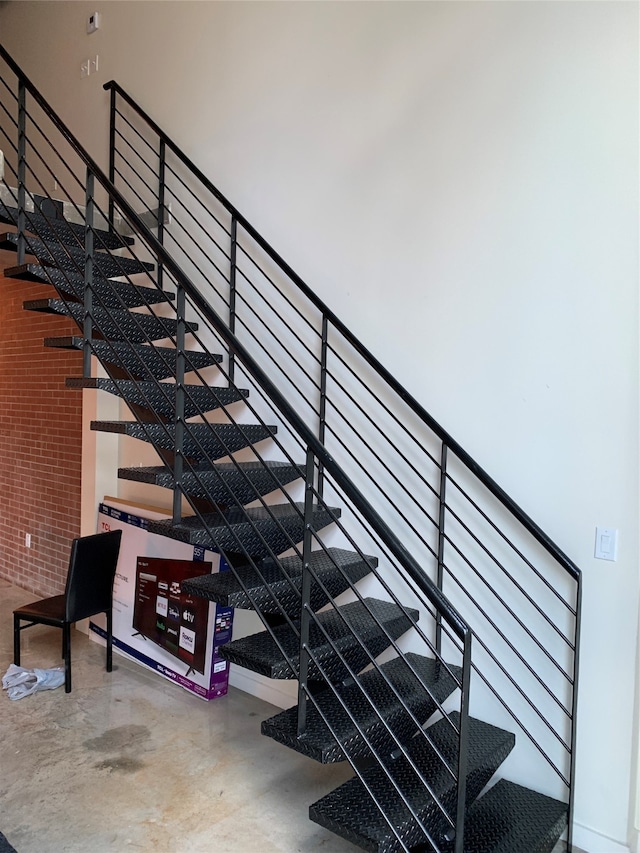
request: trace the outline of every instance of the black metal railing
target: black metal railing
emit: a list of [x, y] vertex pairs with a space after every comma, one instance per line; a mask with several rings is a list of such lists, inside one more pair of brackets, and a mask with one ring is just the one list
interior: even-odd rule
[[[79, 311], [70, 294], [77, 276], [82, 277], [82, 323], [86, 381], [91, 382], [91, 353], [109, 367], [122, 359], [112, 329], [135, 362], [133, 390], [118, 388], [136, 415], [141, 436], [172, 453], [164, 459], [174, 488], [173, 519], [180, 524], [184, 499], [214, 544], [224, 528], [227, 544], [218, 548], [234, 569], [239, 555], [264, 579], [256, 550], [273, 560], [289, 548], [305, 565], [301, 586], [293, 576], [287, 579], [300, 604], [297, 617], [272, 597], [270, 606], [299, 638], [298, 654], [292, 657], [267, 618], [266, 628], [298, 682], [298, 732], [303, 733], [309, 708], [323, 715], [308, 672], [332, 685], [334, 679], [309, 646], [310, 631], [322, 633], [351, 680], [358, 676], [310, 604], [312, 588], [323, 588], [323, 581], [309, 566], [311, 553], [320, 550], [343, 572], [331, 552], [336, 543], [351, 548], [371, 565], [368, 587], [393, 602], [411, 630], [400, 639], [389, 634], [364, 595], [349, 581], [349, 595], [387, 635], [388, 646], [399, 655], [427, 694], [431, 692], [405, 653], [417, 651], [440, 660], [459, 689], [446, 706], [433, 697], [440, 711], [458, 710], [460, 724], [445, 714], [458, 739], [457, 766], [441, 758], [457, 789], [453, 809], [432, 792], [438, 822], [427, 826], [403, 790], [396, 791], [426, 841], [438, 852], [445, 834], [455, 832], [455, 853], [463, 851], [469, 701], [475, 715], [503, 719], [530, 744], [532, 786], [568, 800], [570, 850], [575, 764], [575, 716], [580, 614], [580, 573], [576, 567], [364, 347], [197, 168], [116, 83], [111, 83], [110, 177], [105, 176], [7, 54], [0, 48], [8, 73], [2, 76], [0, 131], [6, 145], [5, 212], [17, 224], [19, 265], [42, 229], [36, 203], [55, 179], [60, 195], [83, 228], [77, 235], [81, 261], [58, 239], [51, 260], [62, 250], [68, 262], [60, 297], [67, 311]], [[279, 458], [299, 469], [303, 500], [296, 500], [296, 484], [279, 492], [280, 506], [256, 489], [224, 438], [218, 443], [247, 486], [244, 499], [222, 499], [203, 474], [217, 462], [201, 432], [223, 424], [248, 434], [251, 425], [270, 426], [276, 412], [278, 432], [270, 441]], [[118, 284], [97, 287], [96, 266], [110, 243], [100, 226], [134, 233], [137, 249], [124, 245], [118, 271], [123, 287], [144, 278], [143, 311], [131, 311]], [[193, 386], [212, 384], [210, 372], [197, 366], [198, 351], [227, 353], [218, 370], [225, 388], [250, 390], [241, 415], [229, 404], [219, 405], [214, 416], [199, 400]], [[248, 494], [281, 537], [277, 552], [247, 514], [254, 545], [249, 551], [236, 533], [228, 511], [248, 505]], [[153, 347], [171, 382], [161, 383], [131, 340], [130, 328], [144, 342], [147, 316], [166, 323], [166, 348]], [[411, 720], [418, 738], [431, 737], [386, 675], [375, 654], [364, 647], [365, 664], [378, 672]], [[338, 692], [336, 697], [358, 731], [358, 737], [386, 773], [383, 755]], [[403, 742], [381, 718], [394, 750], [403, 755], [426, 790], [431, 788]], [[359, 632], [325, 587], [327, 606], [349, 633]], [[155, 271], [127, 273], [125, 258], [152, 259]], [[273, 480], [273, 491], [282, 487], [267, 458], [254, 445], [251, 454]], [[373, 791], [369, 791], [402, 849], [408, 849]], [[298, 518], [300, 536], [283, 524], [281, 507]], [[215, 522], [192, 495], [197, 491], [216, 512]], [[158, 393], [172, 413], [170, 418], [156, 414]], [[343, 750], [363, 783], [357, 754]], [[259, 613], [262, 607], [236, 572], [246, 595]], [[328, 515], [328, 527], [313, 522], [319, 507]], [[360, 686], [361, 701], [377, 713], [373, 699]], [[176, 302], [155, 299], [174, 287]], [[382, 568], [368, 558], [374, 552]]]

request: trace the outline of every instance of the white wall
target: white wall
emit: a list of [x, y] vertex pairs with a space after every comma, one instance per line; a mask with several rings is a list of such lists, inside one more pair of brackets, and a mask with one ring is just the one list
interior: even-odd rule
[[[577, 821], [597, 832], [577, 839], [604, 853], [628, 841], [631, 804], [638, 593], [638, 8], [636, 3], [508, 2], [359, 3], [21, 2], [0, 7], [0, 39], [99, 161], [107, 164], [107, 97], [100, 85], [114, 77], [144, 106], [374, 352], [583, 569], [585, 585], [580, 695]], [[615, 565], [592, 559], [596, 523], [620, 529], [620, 555]], [[80, 62], [98, 53], [100, 72], [81, 81]], [[102, 28], [92, 36], [85, 35], [85, 16], [99, 9]]]

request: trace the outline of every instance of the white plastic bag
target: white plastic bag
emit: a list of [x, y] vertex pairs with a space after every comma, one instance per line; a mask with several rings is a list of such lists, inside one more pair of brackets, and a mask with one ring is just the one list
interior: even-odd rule
[[23, 668], [12, 663], [2, 679], [2, 688], [7, 690], [7, 694], [11, 700], [20, 699], [37, 691], [54, 689], [64, 684], [64, 670], [60, 667], [49, 669], [40, 669], [36, 668], [32, 670]]

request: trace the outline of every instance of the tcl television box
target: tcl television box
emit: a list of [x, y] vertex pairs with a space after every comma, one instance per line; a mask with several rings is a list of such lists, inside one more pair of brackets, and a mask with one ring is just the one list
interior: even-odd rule
[[[228, 689], [229, 664], [218, 656], [218, 649], [232, 638], [233, 610], [185, 593], [181, 585], [186, 579], [229, 569], [226, 562], [214, 551], [150, 533], [147, 519], [121, 507], [102, 503], [99, 508], [98, 531], [120, 529], [123, 533], [114, 587], [113, 604], [113, 626], [114, 648], [119, 652], [207, 700], [226, 694]], [[104, 624], [96, 618], [90, 624], [90, 630], [97, 636], [105, 637]]]

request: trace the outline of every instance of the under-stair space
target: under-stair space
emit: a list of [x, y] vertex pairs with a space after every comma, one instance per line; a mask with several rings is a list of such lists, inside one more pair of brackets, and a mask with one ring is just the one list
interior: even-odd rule
[[[309, 819], [364, 850], [380, 853], [551, 853], [561, 836], [571, 850], [580, 574], [575, 566], [384, 368], [229, 202], [116, 83], [110, 83], [113, 146], [108, 177], [103, 173], [1, 48], [5, 111], [15, 117], [15, 134], [2, 129], [6, 161], [0, 219], [7, 227], [0, 244], [18, 255], [7, 275], [52, 286], [52, 298], [24, 303], [25, 310], [67, 316], [76, 333], [44, 340], [44, 346], [84, 352], [84, 378], [60, 379], [61, 394], [86, 387], [121, 398], [130, 412], [127, 420], [93, 421], [91, 429], [137, 440], [155, 459], [117, 470], [120, 480], [166, 489], [172, 517], [148, 523], [151, 532], [220, 551], [231, 571], [194, 579], [185, 584], [190, 594], [256, 614], [256, 630], [219, 648], [222, 657], [264, 678], [294, 682], [297, 698], [292, 707], [262, 722], [261, 734], [322, 764], [349, 762], [353, 778], [309, 806]], [[152, 232], [141, 215], [172, 208]], [[50, 198], [50, 159], [54, 159], [60, 199]], [[46, 138], [35, 135], [33, 114], [53, 128]], [[128, 133], [126, 153], [116, 143]], [[63, 217], [72, 208], [77, 222]]]

